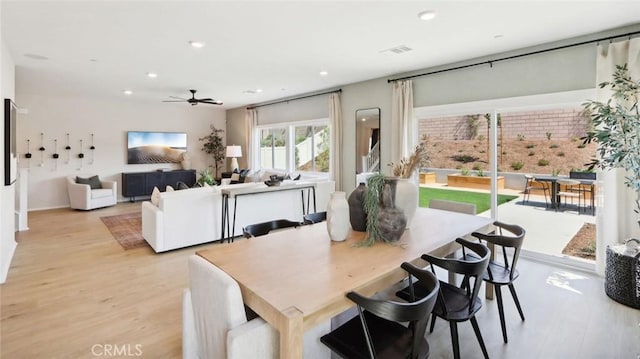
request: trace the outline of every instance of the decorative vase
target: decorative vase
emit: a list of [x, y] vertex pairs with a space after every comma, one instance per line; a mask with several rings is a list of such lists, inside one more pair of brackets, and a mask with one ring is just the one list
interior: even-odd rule
[[405, 230], [407, 221], [403, 211], [395, 207], [392, 197], [391, 186], [390, 184], [386, 183], [382, 191], [380, 208], [379, 208], [377, 217], [379, 230], [383, 240], [387, 242], [393, 242], [399, 240]]
[[403, 211], [406, 218], [406, 226], [409, 227], [418, 207], [419, 198], [418, 195], [418, 187], [411, 178], [399, 178], [397, 182], [394, 201], [395, 207]]
[[327, 221], [326, 219], [327, 230], [332, 241], [344, 241], [346, 238], [349, 231], [349, 206], [346, 197], [346, 193], [338, 191], [337, 192], [333, 192], [327, 206]]
[[364, 204], [364, 200], [367, 189], [365, 183], [360, 183], [358, 187], [351, 193], [348, 199], [349, 211], [349, 217], [351, 226], [353, 230], [362, 232], [366, 232], [367, 215], [365, 211]]

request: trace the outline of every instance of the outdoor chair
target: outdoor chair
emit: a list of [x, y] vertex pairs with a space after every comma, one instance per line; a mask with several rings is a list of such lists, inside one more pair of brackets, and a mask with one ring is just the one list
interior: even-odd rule
[[[455, 241], [462, 245], [464, 259], [454, 259], [435, 257], [424, 253], [421, 258], [429, 263], [434, 274], [436, 266], [464, 276], [460, 287], [441, 281], [437, 300], [432, 313], [430, 332], [433, 332], [436, 318], [441, 318], [449, 322], [450, 327], [454, 358], [459, 359], [460, 356], [457, 323], [469, 320], [471, 323], [485, 359], [488, 355], [475, 315], [482, 308], [482, 302], [478, 295], [482, 281], [480, 277], [486, 271], [490, 258], [490, 249], [482, 243], [475, 243], [459, 238]], [[420, 298], [428, 293], [421, 291], [411, 292], [411, 288], [407, 287], [396, 293], [398, 297], [410, 301], [412, 297]], [[475, 253], [475, 257], [467, 257], [466, 253], [467, 249]], [[416, 287], [419, 291], [422, 287]]]
[[523, 198], [523, 203], [526, 204], [530, 199], [530, 195], [533, 190], [537, 192], [542, 191], [544, 195], [545, 205], [548, 209], [548, 205], [547, 194], [551, 192], [548, 185], [546, 182], [542, 182], [536, 181], [535, 177], [527, 174], [525, 176], [526, 182], [525, 187], [523, 193], [524, 193]]
[[[439, 289], [439, 283], [436, 276], [428, 270], [419, 268], [409, 263], [405, 262], [400, 266], [409, 273], [409, 277], [414, 276], [419, 280], [414, 284], [420, 287], [420, 292], [425, 294], [422, 298], [410, 301], [409, 303], [365, 297], [355, 292], [350, 292], [345, 296], [357, 304], [359, 314], [331, 332], [321, 337], [321, 342], [342, 358], [429, 358], [429, 345], [425, 338], [425, 334], [430, 315], [434, 307]], [[410, 281], [411, 294], [415, 285]], [[399, 323], [409, 322], [408, 326]]]
[[560, 200], [556, 207], [556, 212], [562, 203], [563, 197], [565, 202], [565, 208], [567, 205], [567, 200], [571, 199], [572, 205], [575, 198], [577, 201], [578, 215], [581, 211], [581, 199], [584, 195], [581, 191], [581, 182], [577, 180], [569, 179], [560, 179], [556, 181], [560, 189], [557, 194]]

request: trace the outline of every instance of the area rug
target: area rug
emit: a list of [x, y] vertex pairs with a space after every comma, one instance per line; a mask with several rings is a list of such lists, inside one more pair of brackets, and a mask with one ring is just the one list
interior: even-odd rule
[[126, 250], [147, 246], [148, 245], [142, 236], [141, 221], [141, 213], [139, 212], [125, 214], [101, 217], [100, 218], [120, 245]]

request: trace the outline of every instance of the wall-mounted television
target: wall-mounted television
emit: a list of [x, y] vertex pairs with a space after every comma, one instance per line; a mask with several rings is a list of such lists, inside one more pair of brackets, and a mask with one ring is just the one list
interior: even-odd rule
[[10, 99], [4, 99], [4, 170], [5, 186], [9, 186], [16, 182], [17, 176], [17, 155], [16, 132], [16, 115], [17, 111], [15, 103]]
[[182, 159], [182, 155], [187, 149], [187, 133], [168, 132], [128, 131], [127, 134], [127, 142], [128, 164], [170, 163], [179, 163]]

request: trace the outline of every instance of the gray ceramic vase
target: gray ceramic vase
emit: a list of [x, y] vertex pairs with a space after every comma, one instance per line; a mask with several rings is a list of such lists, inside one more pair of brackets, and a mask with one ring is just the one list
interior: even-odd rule
[[391, 187], [388, 183], [384, 185], [382, 193], [381, 204], [377, 216], [379, 229], [383, 240], [387, 242], [394, 242], [399, 240], [403, 233], [406, 227], [406, 218], [402, 210], [395, 207], [391, 191]]
[[364, 206], [365, 196], [367, 189], [365, 183], [360, 183], [358, 187], [351, 193], [348, 199], [350, 223], [353, 230], [362, 232], [366, 232], [367, 219], [367, 215]]

